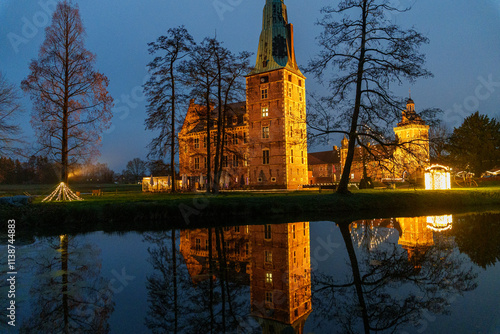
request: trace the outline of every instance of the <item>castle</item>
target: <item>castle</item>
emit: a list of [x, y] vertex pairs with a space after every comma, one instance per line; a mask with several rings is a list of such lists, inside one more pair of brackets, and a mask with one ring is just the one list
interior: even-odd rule
[[[232, 104], [226, 112], [226, 132], [224, 140], [225, 151], [222, 161], [223, 172], [221, 178], [222, 188], [285, 189], [297, 189], [308, 181], [305, 82], [305, 77], [298, 68], [295, 56], [292, 24], [288, 23], [287, 10], [282, 0], [267, 0], [263, 11], [263, 25], [260, 37], [255, 68], [246, 77], [246, 101]], [[207, 152], [206, 124], [199, 116], [206, 108], [191, 100], [183, 126], [179, 134], [179, 161], [182, 184], [190, 188], [205, 188], [205, 176], [207, 172]], [[214, 125], [210, 130], [211, 139], [216, 136], [217, 130]]]
[[[287, 10], [282, 0], [266, 0], [255, 68], [246, 77], [246, 101], [230, 104], [226, 111], [224, 143], [224, 154], [222, 158], [222, 174], [220, 180], [220, 189], [281, 189], [296, 190], [307, 184], [332, 183], [339, 181], [345, 164], [348, 140], [344, 137], [341, 148], [335, 146], [332, 151], [307, 154], [307, 146], [305, 77], [297, 66], [294, 48], [293, 26], [288, 21]], [[360, 182], [365, 168], [369, 177], [376, 181], [387, 179], [422, 179], [424, 169], [429, 163], [428, 127], [415, 111], [415, 104], [410, 98], [403, 113], [401, 122], [394, 129], [396, 140], [392, 149], [372, 145], [371, 158], [367, 158], [366, 150], [357, 147], [351, 170], [351, 182]], [[179, 163], [182, 186], [187, 189], [205, 189], [207, 181], [207, 144], [215, 145], [211, 151], [215, 151], [217, 134], [215, 105], [211, 106], [210, 140], [207, 140], [206, 107], [191, 100], [179, 137]], [[212, 170], [214, 159], [210, 158]]]

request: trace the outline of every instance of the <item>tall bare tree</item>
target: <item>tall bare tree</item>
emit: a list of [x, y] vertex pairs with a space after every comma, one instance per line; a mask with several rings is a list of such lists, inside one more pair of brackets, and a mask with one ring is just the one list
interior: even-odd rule
[[210, 131], [214, 121], [212, 114], [213, 105], [212, 101], [217, 78], [216, 73], [216, 69], [214, 65], [213, 50], [216, 39], [205, 38], [202, 42], [194, 48], [189, 60], [183, 62], [181, 69], [185, 74], [184, 78], [186, 85], [192, 87], [191, 95], [200, 99], [204, 102], [204, 108], [198, 111], [198, 115], [201, 121], [206, 127], [206, 135], [207, 139], [206, 143], [207, 155], [207, 175], [206, 173], [207, 184], [206, 192], [211, 193], [212, 176], [211, 165], [211, 135]]
[[20, 142], [18, 137], [20, 130], [19, 126], [12, 123], [12, 120], [21, 109], [18, 100], [18, 96], [14, 86], [9, 83], [0, 71], [0, 156], [15, 153], [17, 152], [15, 145]]
[[[395, 12], [404, 12], [410, 9], [399, 9], [391, 5], [390, 0], [341, 0], [336, 7], [328, 6], [321, 9], [324, 16], [319, 23], [324, 29], [318, 39], [322, 49], [318, 56], [309, 63], [308, 71], [313, 73], [322, 81], [329, 67], [335, 68], [336, 72], [328, 78], [330, 93], [326, 100], [331, 109], [339, 113], [338, 121], [344, 129], [327, 129], [322, 133], [331, 133], [335, 132], [347, 134], [349, 138], [347, 157], [337, 193], [348, 193], [348, 183], [358, 135], [368, 136], [374, 141], [382, 144], [386, 141], [382, 124], [391, 124], [399, 114], [402, 101], [394, 96], [390, 89], [390, 83], [402, 83], [405, 78], [411, 82], [417, 78], [432, 76], [429, 72], [422, 67], [426, 57], [418, 51], [421, 45], [429, 40], [413, 29], [404, 30], [390, 21], [388, 14]], [[365, 126], [370, 128], [371, 132], [363, 131]], [[340, 16], [338, 20], [333, 16]]]
[[70, 1], [62, 1], [58, 3], [50, 25], [46, 30], [45, 40], [40, 49], [38, 59], [31, 62], [29, 75], [22, 83], [22, 89], [29, 94], [34, 103], [31, 122], [42, 151], [61, 164], [61, 181], [67, 183], [69, 167], [80, 160], [90, 160], [99, 154], [98, 149], [101, 139], [102, 132], [109, 127], [112, 116], [111, 109], [113, 105], [113, 98], [108, 94], [107, 87], [109, 82], [107, 77], [95, 70], [94, 65], [97, 57], [85, 48], [84, 43], [85, 32], [80, 16], [78, 6]]
[[[153, 55], [157, 55], [153, 61], [148, 64], [151, 76], [147, 83], [143, 86], [148, 98], [146, 129], [155, 131], [159, 131], [158, 136], [153, 139], [150, 144], [150, 156], [162, 158], [170, 151], [170, 165], [175, 167], [175, 152], [177, 115], [176, 108], [179, 103], [187, 99], [184, 95], [180, 93], [179, 87], [181, 83], [180, 78], [179, 68], [181, 60], [188, 56], [194, 46], [194, 41], [192, 37], [184, 27], [185, 26], [169, 29], [167, 35], [159, 37], [156, 42], [149, 43], [149, 53]], [[176, 192], [175, 185], [175, 168], [172, 168], [172, 192]]]

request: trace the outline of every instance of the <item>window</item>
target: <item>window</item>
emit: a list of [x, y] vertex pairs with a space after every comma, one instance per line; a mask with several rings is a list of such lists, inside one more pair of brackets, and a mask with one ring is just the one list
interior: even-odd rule
[[246, 153], [244, 156], [244, 161], [243, 162], [245, 167], [249, 166], [248, 165], [248, 156]]
[[249, 245], [247, 242], [245, 245], [245, 255], [248, 256], [249, 254]]
[[261, 98], [263, 99], [267, 99], [268, 97], [268, 89], [266, 88], [267, 89], [262, 89], [261, 92]]
[[239, 256], [240, 254], [240, 245], [236, 243], [235, 246], [235, 254]]
[[262, 138], [265, 139], [269, 138], [269, 126], [263, 126], [262, 129]]
[[298, 82], [298, 83], [301, 88], [302, 84], [302, 80], [299, 79]]
[[302, 102], [303, 100], [302, 93], [303, 92], [299, 91], [299, 101]]
[[265, 239], [271, 239], [271, 226], [270, 224], [266, 224], [265, 227]]
[[233, 167], [238, 167], [238, 157], [235, 155], [233, 155], [233, 159], [232, 163]]
[[265, 254], [265, 262], [268, 263], [272, 263], [272, 253], [271, 251], [267, 251], [266, 249]]
[[201, 249], [201, 241], [198, 237], [195, 242], [195, 249], [196, 251], [200, 251]]
[[271, 182], [276, 182], [276, 177], [271, 177]]
[[238, 135], [236, 132], [233, 137], [233, 144], [237, 145], [239, 140]]
[[206, 170], [207, 166], [207, 157], [204, 157], [204, 167]]
[[205, 240], [205, 250], [208, 250], [208, 246], [209, 244], [208, 240]]
[[304, 247], [304, 259], [308, 258], [307, 257], [307, 249], [308, 248]]
[[302, 150], [301, 153], [302, 164], [305, 164], [304, 152]]
[[195, 149], [199, 148], [199, 138], [194, 138], [194, 148], [197, 148]]
[[235, 232], [240, 232], [240, 227], [239, 226], [235, 226], [234, 228]]
[[189, 230], [187, 230], [185, 235], [185, 239], [188, 240], [189, 240]]
[[295, 231], [296, 233], [296, 226], [294, 225], [292, 225], [292, 236], [294, 240], [296, 236]]
[[290, 81], [291, 83], [292, 79], [292, 75], [288, 75], [288, 81]]
[[269, 150], [267, 149], [265, 150], [263, 150], [263, 164], [265, 165], [269, 164], [270, 156]]
[[269, 107], [265, 106], [267, 107], [262, 107], [261, 109], [262, 117], [268, 117], [269, 115]]
[[194, 169], [199, 169], [200, 167], [200, 161], [199, 157], [195, 158], [194, 159]]
[[224, 145], [227, 146], [228, 144], [228, 136], [226, 133], [224, 136]]
[[270, 291], [266, 291], [265, 295], [265, 299], [266, 303], [272, 303], [273, 301], [273, 293]]
[[204, 148], [208, 147], [207, 146], [207, 136], [204, 136], [203, 145]]
[[271, 284], [273, 283], [272, 278], [272, 274], [271, 272], [267, 272], [266, 275], [266, 282], [267, 284]]
[[222, 167], [228, 167], [228, 158], [227, 156], [223, 156], [222, 163]]
[[292, 89], [291, 84], [288, 89], [288, 97], [292, 97]]
[[305, 237], [306, 233], [306, 223], [303, 223], [303, 234]]
[[294, 251], [293, 254], [293, 263], [296, 263], [296, 251]]
[[294, 156], [293, 158], [294, 153], [292, 149], [291, 151], [290, 159], [290, 163], [294, 163]]
[[247, 134], [245, 131], [243, 134], [243, 142], [246, 143], [247, 143]]

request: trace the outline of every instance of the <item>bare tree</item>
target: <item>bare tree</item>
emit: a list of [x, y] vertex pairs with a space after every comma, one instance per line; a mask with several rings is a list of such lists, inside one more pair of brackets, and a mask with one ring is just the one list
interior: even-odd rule
[[147, 163], [139, 158], [134, 158], [134, 159], [128, 162], [126, 166], [126, 170], [122, 173], [125, 175], [129, 176], [135, 181], [133, 182], [138, 182], [145, 174], [146, 173]]
[[[155, 131], [159, 131], [158, 136], [153, 139], [150, 144], [150, 156], [163, 158], [170, 151], [170, 165], [175, 167], [175, 159], [176, 125], [178, 122], [176, 118], [176, 107], [182, 101], [187, 98], [179, 92], [180, 78], [179, 68], [181, 60], [189, 55], [194, 46], [194, 42], [192, 37], [184, 27], [180, 27], [169, 29], [167, 35], [159, 37], [156, 42], [149, 43], [149, 53], [153, 55], [161, 54], [148, 64], [151, 74], [150, 78], [144, 87], [149, 102], [147, 110], [146, 129]], [[175, 168], [172, 168], [172, 192], [176, 192], [175, 185]]]
[[[387, 13], [408, 11], [410, 7], [401, 10], [391, 5], [389, 0], [341, 0], [337, 7], [328, 6], [321, 9], [324, 16], [319, 23], [324, 29], [318, 39], [322, 49], [318, 56], [309, 63], [308, 71], [314, 73], [321, 81], [330, 66], [336, 68], [336, 73], [329, 78], [330, 97], [324, 98], [331, 110], [336, 110], [339, 114], [338, 119], [334, 122], [346, 127], [344, 131], [337, 129], [325, 129], [322, 133], [343, 133], [349, 136], [348, 151], [344, 169], [337, 192], [348, 193], [348, 184], [358, 136], [368, 136], [374, 141], [380, 144], [386, 144], [384, 124], [391, 124], [399, 114], [402, 101], [391, 93], [390, 84], [394, 82], [401, 83], [405, 79], [411, 82], [417, 78], [432, 76], [422, 66], [426, 57], [417, 51], [421, 45], [429, 40], [413, 29], [404, 30], [388, 20]], [[368, 126], [371, 132], [363, 131], [360, 125]], [[337, 22], [333, 15], [343, 15]]]
[[61, 164], [61, 180], [67, 184], [69, 166], [81, 160], [90, 160], [99, 154], [98, 149], [101, 139], [102, 132], [109, 127], [112, 116], [111, 109], [113, 105], [113, 98], [108, 94], [107, 87], [109, 82], [106, 76], [98, 72], [94, 68], [96, 56], [85, 48], [84, 43], [85, 32], [80, 16], [78, 6], [70, 1], [62, 1], [58, 3], [51, 25], [46, 29], [46, 38], [40, 49], [38, 59], [31, 62], [29, 75], [22, 83], [22, 89], [31, 95], [34, 105], [31, 122], [42, 151]]
[[184, 79], [186, 84], [192, 87], [191, 95], [202, 99], [205, 107], [198, 111], [198, 115], [202, 125], [206, 125], [207, 149], [207, 172], [206, 176], [207, 180], [207, 193], [211, 192], [212, 177], [211, 174], [211, 136], [210, 131], [213, 124], [212, 110], [213, 104], [212, 102], [213, 92], [216, 80], [216, 70], [214, 66], [213, 55], [213, 50], [216, 39], [205, 38], [202, 43], [194, 48], [190, 58], [188, 61], [183, 62], [181, 71], [185, 73]]
[[13, 118], [19, 113], [21, 109], [18, 100], [19, 98], [14, 86], [8, 83], [3, 74], [0, 71], [0, 155], [4, 155], [16, 153], [18, 152], [14, 145], [20, 142], [18, 136], [20, 129], [18, 125], [11, 123]]

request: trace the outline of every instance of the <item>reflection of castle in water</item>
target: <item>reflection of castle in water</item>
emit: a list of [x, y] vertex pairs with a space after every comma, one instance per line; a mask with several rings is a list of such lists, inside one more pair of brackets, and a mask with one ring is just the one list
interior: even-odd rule
[[428, 249], [434, 245], [434, 232], [440, 232], [448, 230], [452, 228], [453, 219], [451, 215], [444, 216], [427, 216], [407, 218], [407, 217], [384, 219], [362, 220], [353, 222], [350, 227], [351, 235], [360, 248], [374, 249], [387, 240], [393, 235], [399, 233], [398, 244], [407, 250], [409, 260], [418, 268], [421, 256], [425, 254]]
[[[221, 244], [227, 265], [230, 269], [232, 277], [242, 283], [250, 285], [251, 313], [261, 325], [264, 333], [283, 333], [291, 330], [295, 333], [302, 333], [305, 322], [312, 309], [311, 303], [310, 246], [309, 223], [305, 222], [273, 225], [259, 225], [227, 227], [223, 229]], [[215, 233], [211, 233], [213, 241], [209, 243], [209, 229], [181, 230], [180, 251], [186, 262], [191, 278], [195, 284], [209, 278], [209, 244], [212, 248], [212, 259], [215, 265], [219, 265], [220, 261], [217, 250]]]

